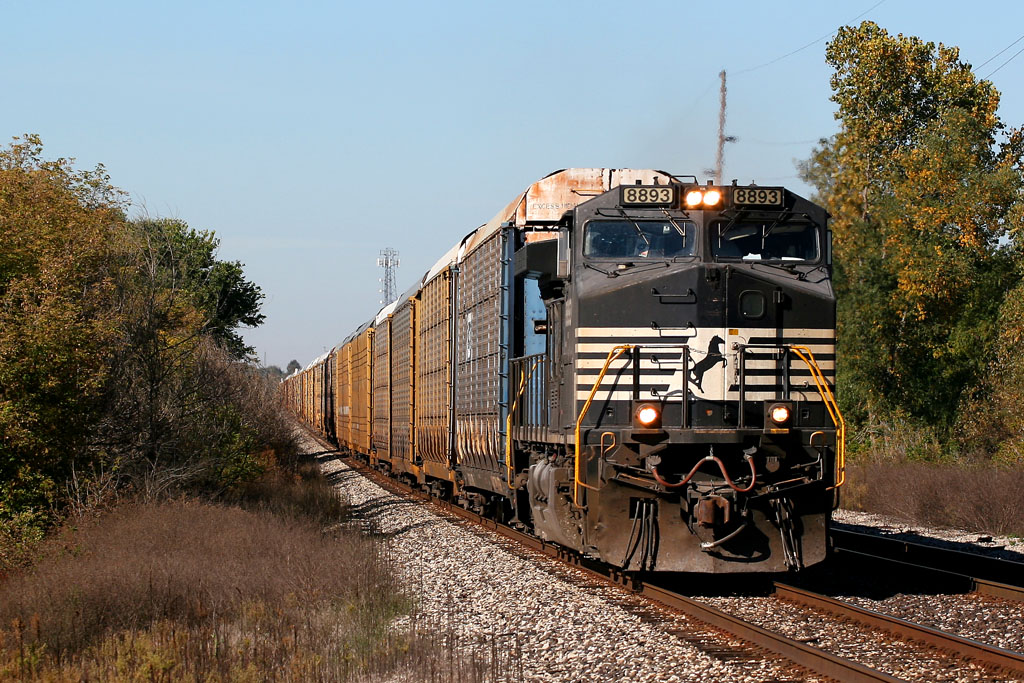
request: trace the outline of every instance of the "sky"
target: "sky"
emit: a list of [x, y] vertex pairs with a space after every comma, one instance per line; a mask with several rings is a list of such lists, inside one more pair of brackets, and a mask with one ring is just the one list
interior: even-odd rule
[[220, 259], [244, 262], [246, 275], [264, 290], [264, 326], [243, 332], [262, 362], [283, 367], [294, 358], [304, 365], [336, 344], [380, 309], [378, 253], [389, 246], [400, 251], [399, 292], [417, 282], [448, 248], [490, 218], [535, 180], [564, 167], [651, 167], [706, 179], [716, 157], [719, 71], [727, 71], [728, 103], [724, 176], [811, 193], [797, 176], [796, 162], [808, 157], [816, 141], [837, 131], [824, 48], [837, 27], [870, 19], [888, 31], [960, 47], [961, 57], [1002, 91], [1000, 115], [1009, 126], [1024, 125], [1024, 53], [1024, 1], [994, 0], [977, 6], [953, 1], [882, 0], [698, 3], [678, 1], [358, 2], [107, 2], [0, 0], [0, 145], [25, 132], [41, 135], [47, 158], [72, 157], [81, 169], [103, 164], [115, 185], [129, 193], [132, 214], [177, 218], [220, 237]]

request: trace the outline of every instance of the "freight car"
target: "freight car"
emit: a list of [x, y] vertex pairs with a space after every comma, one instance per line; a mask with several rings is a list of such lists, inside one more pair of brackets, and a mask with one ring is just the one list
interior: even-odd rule
[[825, 210], [781, 187], [699, 184], [696, 178], [649, 170], [570, 168], [536, 181], [492, 219], [451, 248], [416, 284], [329, 352], [283, 383], [286, 400], [300, 417], [344, 449], [389, 473], [554, 542], [630, 571], [771, 572], [810, 566], [825, 557], [827, 528], [843, 479], [844, 426], [833, 394], [835, 371], [835, 300], [831, 284], [830, 234]]

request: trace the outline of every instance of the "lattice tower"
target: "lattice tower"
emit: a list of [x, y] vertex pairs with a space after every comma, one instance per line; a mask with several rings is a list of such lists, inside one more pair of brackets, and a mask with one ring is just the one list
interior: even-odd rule
[[384, 269], [384, 276], [378, 280], [382, 283], [380, 290], [382, 296], [381, 304], [385, 305], [395, 300], [398, 296], [396, 284], [396, 271], [400, 264], [399, 253], [396, 249], [386, 248], [379, 252], [379, 256], [377, 260], [377, 265]]

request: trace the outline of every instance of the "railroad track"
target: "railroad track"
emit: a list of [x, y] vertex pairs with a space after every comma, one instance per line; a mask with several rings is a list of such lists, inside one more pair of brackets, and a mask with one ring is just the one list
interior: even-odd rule
[[[391, 492], [419, 500], [572, 566], [598, 580], [618, 585], [748, 643], [754, 648], [772, 653], [818, 675], [842, 681], [895, 681], [900, 679], [855, 661], [826, 651], [756, 624], [666, 587], [643, 581], [639, 577], [601, 565], [559, 546], [523, 533], [446, 501], [440, 501], [419, 490], [388, 477], [349, 457], [349, 464], [361, 473]], [[1024, 679], [1024, 655], [984, 644], [853, 605], [801, 588], [775, 582], [773, 588], [775, 598], [832, 617], [855, 622], [875, 631], [895, 636], [901, 640], [936, 649], [953, 660], [967, 660], [984, 667], [995, 675]]]
[[958, 657], [963, 657], [1002, 674], [1024, 678], [1024, 654], [1010, 651], [951, 634], [876, 611], [866, 609], [798, 587], [775, 582], [775, 597], [858, 623], [870, 628], [886, 632], [905, 640], [923, 644]]
[[876, 561], [881, 560], [898, 566], [961, 578], [967, 582], [967, 589], [988, 597], [1024, 602], [1024, 563], [973, 553], [842, 528], [833, 527], [830, 532], [834, 550], [838, 553]]

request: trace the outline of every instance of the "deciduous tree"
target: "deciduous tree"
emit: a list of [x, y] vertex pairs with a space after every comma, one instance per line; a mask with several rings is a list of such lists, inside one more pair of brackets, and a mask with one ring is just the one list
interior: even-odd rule
[[888, 33], [870, 21], [855, 27], [843, 27], [826, 49], [826, 60], [835, 70], [831, 83], [841, 131], [821, 144], [802, 168], [803, 177], [814, 186], [833, 215], [837, 294], [839, 298], [839, 380], [845, 409], [860, 421], [897, 411], [934, 425], [950, 426], [965, 390], [978, 382], [991, 355], [999, 307], [1007, 290], [1014, 285], [1012, 257], [1004, 239], [1017, 217], [1022, 185], [1020, 131], [1006, 131], [997, 114], [999, 95], [991, 82], [977, 78], [955, 48]]
[[195, 231], [179, 220], [128, 220], [123, 194], [111, 185], [103, 167], [90, 171], [75, 170], [71, 160], [45, 161], [38, 136], [17, 137], [0, 155], [0, 524], [16, 519], [31, 523], [52, 507], [61, 493], [81, 482], [82, 474], [98, 467], [140, 487], [219, 486], [256, 471], [255, 453], [290, 432], [275, 423], [276, 400], [266, 400], [266, 388], [243, 363], [252, 352], [239, 335], [239, 327], [261, 324], [261, 289], [245, 278], [241, 263], [217, 259], [218, 241], [212, 232]]
[[47, 506], [59, 482], [68, 474], [73, 454], [80, 453], [88, 437], [88, 427], [98, 418], [99, 398], [107, 382], [111, 345], [117, 324], [117, 312], [109, 306], [114, 286], [117, 256], [122, 244], [119, 230], [124, 220], [123, 196], [111, 186], [102, 166], [92, 171], [74, 170], [71, 160], [44, 161], [40, 138], [28, 134], [0, 151], [0, 388], [0, 517]]

